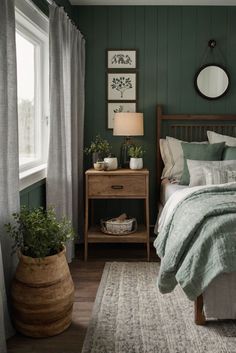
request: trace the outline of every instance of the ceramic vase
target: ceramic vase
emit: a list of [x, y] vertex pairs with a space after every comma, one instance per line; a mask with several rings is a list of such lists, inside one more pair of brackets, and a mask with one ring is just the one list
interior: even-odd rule
[[137, 170], [142, 169], [143, 167], [143, 158], [130, 158], [130, 169]]

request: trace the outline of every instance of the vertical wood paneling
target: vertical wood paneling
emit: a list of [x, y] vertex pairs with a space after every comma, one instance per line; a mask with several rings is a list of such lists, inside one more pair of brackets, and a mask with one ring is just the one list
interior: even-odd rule
[[105, 70], [99, 68], [104, 68], [106, 64], [107, 33], [107, 8], [100, 7], [98, 6], [95, 11], [94, 18], [94, 28], [93, 26], [94, 34], [93, 36], [94, 40], [93, 44], [94, 62], [94, 76], [93, 80], [94, 84], [93, 92], [94, 96], [94, 114], [92, 124], [93, 122], [93, 128], [94, 136], [97, 132], [106, 130], [106, 122], [104, 118], [104, 112], [106, 104], [106, 90], [103, 88], [106, 87], [106, 79]]
[[[95, 114], [94, 106], [95, 100], [94, 88], [95, 64], [94, 41], [94, 16], [95, 8], [86, 7], [77, 11], [78, 19], [78, 23], [80, 27], [81, 31], [84, 35], [86, 40], [86, 63], [85, 86], [85, 112], [84, 135], [84, 141], [87, 146], [87, 141], [91, 140], [91, 136], [94, 136], [94, 131], [96, 128], [96, 124], [94, 124]], [[89, 166], [89, 159], [87, 158], [84, 163], [86, 170]], [[82, 11], [82, 17], [80, 15]]]
[[157, 62], [157, 90], [156, 101], [160, 104], [166, 104], [168, 95], [168, 82], [167, 78], [168, 68], [168, 39], [167, 41], [168, 35], [168, 11], [167, 7], [159, 7], [158, 10], [158, 22], [157, 41], [158, 47], [156, 60]]
[[45, 201], [44, 196], [44, 188], [40, 186], [40, 187], [34, 189], [29, 192], [28, 198], [29, 206], [32, 207], [37, 207], [44, 206]]
[[197, 15], [197, 11], [195, 7], [184, 7], [182, 12], [181, 39], [182, 37], [181, 46], [181, 57], [180, 62], [181, 70], [179, 90], [180, 90], [180, 113], [190, 113], [194, 112], [194, 101], [197, 94], [193, 87], [195, 73], [199, 66], [199, 62], [197, 63], [195, 59], [196, 57], [196, 40], [197, 36], [196, 27]]
[[[226, 58], [226, 66], [231, 76], [231, 66], [229, 58], [230, 58], [230, 54], [232, 51], [232, 49], [230, 47], [230, 36], [231, 30], [230, 11], [231, 7], [227, 8], [227, 26], [226, 30], [227, 34], [227, 45], [225, 54]], [[230, 100], [230, 95], [227, 95], [225, 98], [226, 103], [225, 104], [225, 112], [226, 114], [230, 112], [230, 104], [231, 98]], [[232, 91], [231, 87], [230, 89], [231, 93]]]
[[20, 202], [21, 206], [25, 206], [34, 208], [35, 207], [46, 207], [46, 185], [45, 180], [39, 181], [41, 182], [36, 183], [25, 189], [20, 192]]
[[145, 79], [144, 67], [145, 63], [145, 16], [144, 7], [139, 6], [134, 9], [135, 13], [135, 21], [136, 31], [135, 46], [138, 50], [138, 104], [138, 110], [142, 112], [144, 109], [144, 95], [145, 87], [144, 89]]
[[[145, 52], [144, 81], [144, 122], [145, 134], [144, 138], [146, 149], [149, 157], [147, 160], [145, 157], [145, 165], [149, 168], [150, 172], [150, 183], [155, 186], [154, 181], [156, 177], [155, 163], [156, 147], [153, 143], [153, 131], [156, 124], [155, 117], [156, 106], [155, 102], [157, 93], [157, 79], [156, 81], [157, 73], [157, 40], [158, 36], [157, 33], [158, 23], [157, 8], [148, 6], [145, 9]], [[155, 198], [155, 190], [150, 194], [150, 201], [153, 205]], [[151, 212], [155, 212], [152, 207]]]
[[168, 84], [168, 100], [167, 104], [168, 108], [168, 112], [173, 113], [180, 110], [180, 93], [181, 71], [181, 48], [182, 44], [181, 31], [182, 9], [181, 7], [169, 7], [168, 10], [168, 39], [167, 37], [168, 43], [168, 78], [167, 76]]
[[[122, 16], [121, 7], [119, 6], [110, 6], [112, 7], [107, 7], [108, 9], [108, 17], [107, 19], [108, 23], [108, 27], [107, 48], [122, 48], [122, 32], [121, 28], [122, 22]], [[119, 137], [113, 137], [112, 132], [111, 130], [105, 130], [102, 134], [107, 137], [110, 142], [112, 142], [112, 152], [113, 154], [117, 154], [117, 156], [119, 156], [120, 150], [120, 146], [123, 139]], [[107, 122], [107, 116], [106, 105], [104, 108], [104, 115], [105, 125]], [[106, 66], [102, 67], [103, 72], [106, 72], [107, 70]], [[107, 87], [104, 87], [105, 91], [107, 90]]]
[[110, 6], [112, 7], [108, 7], [108, 47], [111, 48], [121, 48], [122, 44], [121, 37], [122, 39], [121, 22], [121, 7], [119, 6]]
[[[227, 8], [216, 7], [211, 9], [211, 35], [216, 41], [216, 47], [213, 51], [213, 58], [214, 62], [218, 63], [224, 66], [227, 65], [226, 59], [227, 53], [227, 25], [228, 17]], [[227, 96], [225, 96], [218, 100], [211, 102], [210, 106], [210, 110], [213, 114], [216, 110], [217, 113], [222, 114], [226, 112], [226, 108]], [[222, 31], [222, 29], [223, 28], [226, 30]], [[219, 23], [221, 24], [219, 27]]]
[[121, 33], [121, 42], [122, 48], [132, 48], [134, 47], [135, 39], [135, 12], [132, 7], [128, 6], [124, 6], [126, 7], [121, 7], [121, 29], [120, 27]]
[[228, 42], [227, 54], [226, 58], [229, 72], [230, 74], [230, 91], [227, 98], [227, 111], [228, 113], [236, 111], [236, 49], [235, 51], [236, 45], [236, 8], [231, 6], [228, 10], [228, 28], [227, 26], [228, 39], [227, 44]]
[[21, 193], [20, 196], [20, 205], [23, 206], [27, 206], [29, 205], [29, 201], [28, 194], [26, 193]]
[[[203, 7], [132, 6], [84, 7], [74, 7], [78, 17], [80, 30], [85, 34], [87, 51], [86, 94], [85, 143], [89, 144], [96, 132], [109, 139], [113, 146], [113, 153], [119, 155], [119, 146], [121, 139], [113, 136], [111, 131], [106, 130], [106, 106], [105, 102], [106, 88], [105, 74], [106, 70], [105, 51], [106, 47], [115, 48], [128, 48], [132, 47], [138, 49], [138, 110], [144, 112], [145, 122], [145, 135], [135, 140], [143, 144], [147, 152], [144, 159], [146, 166], [150, 168], [151, 174], [150, 192], [151, 196], [152, 222], [154, 222], [156, 213], [155, 184], [156, 127], [155, 123], [156, 115], [155, 108], [158, 103], [163, 104], [166, 113], [236, 113], [236, 7]], [[205, 100], [196, 93], [194, 86], [194, 76], [197, 69], [203, 64], [210, 61], [211, 56], [205, 56], [208, 42], [211, 37], [215, 39], [223, 53], [230, 73], [231, 87], [227, 96], [215, 102]]]
[[[196, 67], [200, 68], [202, 65], [207, 63], [209, 58], [212, 59], [209, 55], [208, 42], [211, 37], [211, 7], [197, 7], [197, 18], [196, 31], [197, 33], [196, 48], [195, 52], [196, 56]], [[211, 102], [204, 99], [197, 94], [195, 94], [195, 105], [194, 110], [200, 114], [205, 113], [210, 113], [210, 108]]]
[[[154, 103], [156, 98], [157, 80], [156, 81], [157, 73], [157, 41], [158, 43], [157, 32], [158, 25], [157, 18], [157, 8], [148, 6], [145, 9], [145, 26], [144, 49], [145, 49], [144, 56], [145, 63], [144, 68], [144, 93], [143, 91], [144, 99], [144, 108], [147, 113], [153, 113]], [[149, 129], [151, 124], [147, 124], [146, 128]]]

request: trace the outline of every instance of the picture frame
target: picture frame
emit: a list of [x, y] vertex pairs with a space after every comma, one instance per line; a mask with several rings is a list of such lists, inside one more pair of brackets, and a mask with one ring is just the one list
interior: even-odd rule
[[119, 102], [108, 102], [107, 105], [107, 128], [109, 129], [113, 129], [114, 125], [114, 117], [116, 112], [136, 112], [137, 110], [137, 102], [127, 102], [121, 101]]
[[137, 68], [137, 50], [135, 49], [107, 49], [107, 69], [111, 70], [112, 69], [126, 69], [133, 70]]
[[108, 72], [107, 75], [107, 100], [110, 101], [135, 101], [137, 98], [137, 73], [135, 72]]

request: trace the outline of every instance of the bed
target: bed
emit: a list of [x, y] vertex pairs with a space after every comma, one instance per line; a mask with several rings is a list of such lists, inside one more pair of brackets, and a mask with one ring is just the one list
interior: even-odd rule
[[[175, 114], [167, 115], [162, 113], [162, 106], [158, 105], [157, 108], [157, 172], [158, 194], [158, 198], [160, 202], [160, 211], [162, 209], [172, 194], [181, 189], [187, 188], [187, 186], [181, 186], [176, 183], [171, 183], [167, 180], [161, 181], [163, 166], [159, 141], [167, 136], [190, 142], [193, 141], [200, 142], [207, 141], [207, 131], [213, 131], [222, 134], [236, 137], [236, 115], [195, 115], [189, 114], [173, 115]], [[198, 296], [194, 303], [195, 307], [195, 323], [201, 325], [206, 324], [206, 318], [204, 312], [204, 301], [214, 297], [214, 293], [218, 292], [218, 296], [213, 300], [211, 309], [220, 304], [226, 298], [225, 293], [221, 291], [222, 285], [227, 286], [228, 290], [230, 287], [231, 293], [236, 293], [236, 276], [235, 272], [230, 274], [223, 274], [214, 279], [205, 292]], [[227, 299], [230, 300], [230, 294]], [[235, 300], [233, 305], [236, 306]]]

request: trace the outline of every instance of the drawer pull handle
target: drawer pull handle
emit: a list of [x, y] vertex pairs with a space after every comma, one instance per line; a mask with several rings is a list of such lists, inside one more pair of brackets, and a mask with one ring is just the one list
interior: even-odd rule
[[112, 185], [111, 188], [117, 190], [123, 189], [125, 187], [122, 185]]

